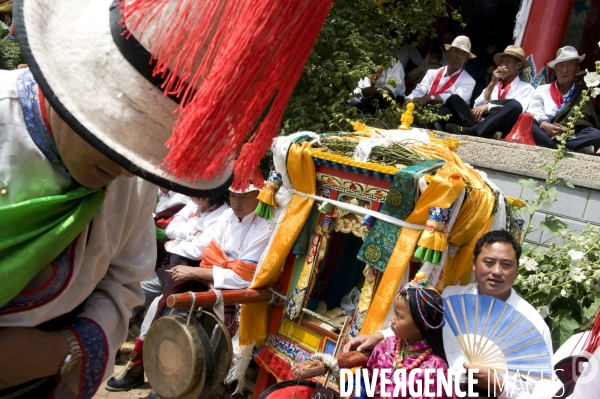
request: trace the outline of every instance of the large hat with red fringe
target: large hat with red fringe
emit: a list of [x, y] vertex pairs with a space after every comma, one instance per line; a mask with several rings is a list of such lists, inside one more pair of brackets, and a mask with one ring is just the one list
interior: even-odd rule
[[206, 196], [227, 191], [231, 184], [242, 187], [250, 180], [263, 178], [255, 176], [258, 163], [277, 134], [283, 112], [331, 6], [332, 0], [142, 0], [88, 0], [84, 1], [56, 0], [49, 9], [43, 0], [14, 0], [14, 12], [18, 38], [30, 68], [46, 98], [61, 117], [75, 132], [119, 165], [146, 179], [175, 191], [194, 196]]

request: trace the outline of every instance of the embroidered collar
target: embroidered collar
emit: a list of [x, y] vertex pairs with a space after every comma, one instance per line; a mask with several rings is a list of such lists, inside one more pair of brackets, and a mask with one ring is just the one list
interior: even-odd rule
[[66, 173], [69, 173], [60, 156], [54, 139], [44, 124], [39, 104], [38, 85], [35, 81], [29, 69], [25, 69], [23, 73], [17, 78], [17, 87], [24, 119], [26, 126], [31, 137], [35, 144], [46, 157], [51, 162]]

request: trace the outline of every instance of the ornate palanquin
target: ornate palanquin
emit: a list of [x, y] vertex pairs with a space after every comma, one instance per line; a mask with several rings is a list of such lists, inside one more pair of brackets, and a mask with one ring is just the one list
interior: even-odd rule
[[[255, 397], [276, 380], [292, 380], [291, 368], [295, 363], [307, 360], [316, 352], [331, 354], [348, 340], [360, 334], [371, 333], [384, 327], [397, 288], [420, 270], [439, 291], [446, 285], [467, 284], [470, 278], [474, 244], [490, 228], [509, 228], [503, 195], [489, 179], [464, 163], [453, 150], [459, 144], [457, 139], [438, 139], [424, 131], [364, 131], [357, 129], [357, 133], [348, 134], [299, 136], [289, 146], [288, 159], [290, 151], [310, 151], [302, 167], [310, 169], [316, 180], [314, 195], [300, 189], [292, 189], [293, 195], [315, 200], [302, 230], [286, 258], [278, 287], [286, 302], [272, 308], [265, 344], [254, 354], [254, 360], [261, 367], [255, 389]], [[357, 157], [359, 146], [378, 140], [365, 158]], [[385, 159], [386, 165], [374, 162], [362, 162], [355, 159]], [[301, 140], [312, 140], [316, 145], [298, 144]], [[337, 384], [329, 378], [328, 385], [335, 388]], [[324, 383], [326, 377], [315, 377], [318, 382]], [[294, 167], [287, 160], [287, 171]], [[288, 147], [283, 146], [282, 154], [286, 153]]]
[[[357, 320], [348, 317], [348, 326], [345, 330], [345, 337], [340, 337], [342, 325], [332, 320], [323, 321], [323, 315], [318, 320], [314, 312], [317, 300], [325, 300], [339, 306], [340, 295], [353, 287], [355, 281], [364, 286], [364, 273], [368, 273], [373, 287], [380, 273], [355, 258], [369, 229], [363, 222], [364, 216], [338, 207], [316, 204], [304, 230], [309, 233], [299, 238], [294, 249], [300, 246], [306, 252], [298, 254], [289, 253], [278, 289], [292, 300], [284, 307], [276, 307], [273, 313], [265, 346], [258, 351], [255, 360], [261, 368], [255, 391], [255, 397], [274, 381], [291, 379], [290, 368], [292, 364], [309, 359], [314, 352], [333, 354], [339, 340], [345, 341], [349, 335], [356, 336], [360, 328]], [[320, 149], [312, 149], [311, 153], [316, 167], [316, 196], [355, 205], [375, 211], [380, 210], [388, 195], [394, 176], [400, 168], [369, 162], [360, 162], [348, 157], [325, 152]], [[348, 270], [343, 269], [348, 258], [354, 258], [356, 264]], [[367, 308], [371, 299], [363, 296], [361, 300]], [[349, 282], [345, 287], [333, 287], [333, 285]], [[324, 376], [315, 380], [323, 382]], [[337, 295], [330, 295], [336, 290]]]

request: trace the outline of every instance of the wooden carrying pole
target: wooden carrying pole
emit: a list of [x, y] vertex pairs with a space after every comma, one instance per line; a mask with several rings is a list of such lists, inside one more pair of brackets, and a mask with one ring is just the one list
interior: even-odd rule
[[[295, 364], [291, 369], [291, 373], [294, 379], [299, 379], [301, 380], [327, 374], [328, 369], [321, 360], [315, 359], [313, 360], [309, 360]], [[340, 354], [337, 356], [338, 364], [340, 369], [345, 368], [363, 367], [366, 366], [369, 356], [362, 352], [353, 351]]]
[[[273, 294], [269, 289], [242, 289], [240, 290], [225, 290], [221, 291], [223, 299], [224, 305], [252, 303], [260, 303], [271, 302]], [[167, 300], [167, 306], [174, 308], [190, 308], [192, 301], [190, 296], [187, 292], [182, 294], [178, 294], [170, 295]], [[195, 306], [200, 307], [213, 306], [217, 300], [217, 295], [213, 291], [194, 293], [195, 297]]]

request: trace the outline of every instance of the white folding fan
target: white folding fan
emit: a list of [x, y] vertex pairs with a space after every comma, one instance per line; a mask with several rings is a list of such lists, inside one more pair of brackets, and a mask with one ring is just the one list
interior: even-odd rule
[[[495, 370], [505, 373], [511, 372], [529, 376], [534, 379], [547, 378], [552, 369], [551, 356], [543, 337], [532, 323], [522, 314], [513, 307], [503, 301], [489, 296], [468, 294], [451, 295], [444, 299], [445, 309], [445, 318], [466, 358], [471, 365]], [[452, 350], [450, 343], [444, 341], [449, 364], [457, 364], [455, 357], [460, 356], [460, 350]]]

